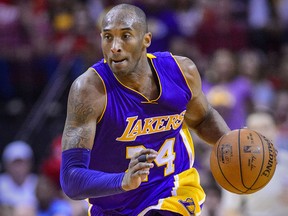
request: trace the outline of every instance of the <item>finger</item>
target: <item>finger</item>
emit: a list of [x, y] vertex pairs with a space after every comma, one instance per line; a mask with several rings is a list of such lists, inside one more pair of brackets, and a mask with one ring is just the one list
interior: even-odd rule
[[131, 159], [129, 164], [129, 168], [131, 168], [138, 164], [139, 163], [143, 163], [147, 162], [151, 163], [156, 158], [158, 153], [155, 150], [151, 149], [144, 149], [139, 152], [135, 153]]
[[141, 155], [137, 158], [138, 162], [151, 162], [158, 156], [154, 154], [143, 154], [145, 155]]
[[146, 161], [150, 163], [154, 161], [156, 159], [157, 155], [158, 154], [150, 154], [146, 155]]
[[144, 162], [140, 162], [138, 163], [133, 167], [131, 169], [131, 173], [135, 173], [139, 171], [140, 170], [148, 170], [154, 167], [154, 164], [152, 163]]
[[143, 178], [143, 179], [147, 177], [145, 176], [148, 176], [150, 174], [149, 170], [140, 170], [138, 171], [134, 174]]
[[157, 151], [156, 151], [152, 149], [144, 149], [134, 155], [134, 158], [137, 158], [141, 155], [148, 154], [152, 154], [157, 155], [158, 154]]

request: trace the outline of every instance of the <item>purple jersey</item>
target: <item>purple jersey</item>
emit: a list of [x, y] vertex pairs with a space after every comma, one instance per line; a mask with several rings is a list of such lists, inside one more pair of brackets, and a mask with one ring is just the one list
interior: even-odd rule
[[187, 128], [183, 123], [186, 106], [192, 95], [191, 91], [181, 70], [172, 55], [166, 51], [146, 55], [151, 61], [156, 73], [159, 84], [160, 93], [157, 99], [150, 100], [140, 93], [124, 85], [116, 78], [106, 62], [103, 60], [93, 65], [93, 69], [98, 73], [104, 83], [107, 99], [107, 103], [105, 109], [101, 118], [97, 124], [96, 133], [94, 144], [91, 154], [90, 169], [111, 173], [125, 172], [128, 166], [131, 157], [136, 153], [146, 148], [150, 148], [157, 151], [158, 155], [155, 161], [155, 166], [151, 169], [148, 177], [137, 189], [119, 194], [115, 195], [98, 198], [92, 198], [88, 201], [93, 205], [91, 211], [92, 215], [137, 215], [148, 206], [157, 204], [158, 200], [172, 195], [175, 184], [174, 176], [192, 167], [194, 160], [194, 152], [192, 140]]

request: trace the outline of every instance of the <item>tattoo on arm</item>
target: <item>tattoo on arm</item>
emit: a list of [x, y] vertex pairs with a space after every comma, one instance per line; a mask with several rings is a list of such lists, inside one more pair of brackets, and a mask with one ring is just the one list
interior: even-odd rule
[[94, 109], [91, 107], [84, 107], [86, 106], [82, 103], [78, 104], [77, 104], [74, 109], [72, 115], [75, 118], [70, 121], [74, 121], [73, 120], [80, 123], [84, 123], [83, 124], [87, 122], [87, 118], [88, 120], [91, 114], [92, 115], [94, 113]]
[[91, 106], [87, 106], [86, 107], [84, 103], [79, 103], [70, 107], [73, 107], [72, 111], [68, 113], [67, 119], [63, 136], [63, 141], [62, 139], [63, 146], [63, 150], [65, 150], [71, 148], [88, 148], [88, 144], [94, 139], [94, 132], [92, 126], [89, 122], [91, 121], [91, 116], [95, 115], [95, 111]]

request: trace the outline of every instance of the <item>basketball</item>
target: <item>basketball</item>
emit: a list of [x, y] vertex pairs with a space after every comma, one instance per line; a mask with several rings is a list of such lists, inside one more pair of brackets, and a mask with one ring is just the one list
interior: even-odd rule
[[213, 177], [220, 186], [230, 192], [238, 194], [250, 194], [258, 191], [268, 184], [274, 174], [276, 167], [276, 160], [277, 152], [272, 142], [267, 139], [266, 137], [255, 131], [246, 128], [242, 129], [233, 130], [221, 137], [213, 147], [210, 157], [210, 166]]

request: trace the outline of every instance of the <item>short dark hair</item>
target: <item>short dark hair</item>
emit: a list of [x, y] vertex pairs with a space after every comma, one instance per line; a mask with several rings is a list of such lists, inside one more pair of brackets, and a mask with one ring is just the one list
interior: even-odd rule
[[143, 29], [143, 32], [146, 33], [148, 32], [148, 28], [146, 15], [142, 9], [136, 6], [129, 4], [119, 4], [110, 9], [105, 16], [102, 22], [102, 26], [106, 21], [106, 19], [108, 15], [115, 12], [115, 11], [124, 10], [126, 16], [130, 16], [134, 18], [136, 22], [140, 24], [141, 29]]

